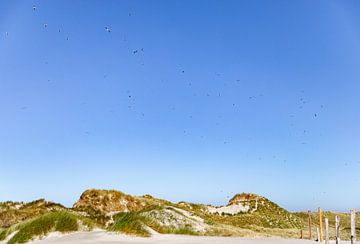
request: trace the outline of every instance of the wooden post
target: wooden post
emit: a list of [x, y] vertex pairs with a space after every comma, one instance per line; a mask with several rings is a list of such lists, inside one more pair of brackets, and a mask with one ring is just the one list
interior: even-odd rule
[[319, 220], [319, 226], [320, 236], [319, 241], [322, 242], [323, 240], [323, 227], [322, 216], [322, 212], [321, 208], [318, 208]]
[[309, 240], [313, 239], [312, 238], [311, 225], [312, 225], [311, 212], [312, 211], [308, 211], [308, 216], [309, 214], [308, 219], [309, 233]]
[[351, 244], [355, 244], [356, 242], [356, 236], [355, 221], [356, 214], [355, 209], [351, 209], [350, 214], [351, 212]]
[[300, 239], [303, 239], [303, 230], [301, 228], [300, 235]]
[[335, 216], [335, 234], [336, 244], [339, 244], [340, 242], [340, 220], [339, 216]]
[[316, 228], [317, 232], [317, 241], [320, 242], [320, 232], [318, 227]]
[[329, 244], [329, 223], [328, 218], [325, 218], [325, 244]]

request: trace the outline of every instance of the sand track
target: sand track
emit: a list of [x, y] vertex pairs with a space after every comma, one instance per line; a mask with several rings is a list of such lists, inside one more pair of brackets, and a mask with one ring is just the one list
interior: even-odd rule
[[262, 239], [258, 238], [254, 239], [244, 238], [220, 237], [204, 237], [194, 236], [172, 235], [155, 235], [150, 238], [140, 238], [109, 233], [98, 230], [97, 231], [87, 232], [80, 232], [64, 235], [52, 234], [44, 239], [31, 242], [33, 244], [90, 244], [94, 243], [115, 244], [119, 244], [123, 243], [130, 244], [165, 244], [169, 243], [176, 244], [248, 244], [303, 244], [318, 243], [314, 241], [285, 239]]

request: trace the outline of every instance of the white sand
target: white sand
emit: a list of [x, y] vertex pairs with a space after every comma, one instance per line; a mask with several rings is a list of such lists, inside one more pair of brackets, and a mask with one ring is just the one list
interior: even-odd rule
[[[253, 239], [245, 238], [219, 237], [204, 237], [194, 236], [172, 235], [155, 235], [150, 238], [141, 238], [109, 233], [103, 231], [97, 230], [90, 232], [79, 232], [65, 235], [53, 234], [44, 239], [31, 242], [31, 244], [81, 244], [83, 243], [90, 244], [94, 243], [117, 244], [165, 244], [171, 243], [176, 244], [243, 244], [311, 244], [311, 243], [315, 244], [318, 242], [305, 240], [281, 239], [263, 239], [257, 238]], [[340, 242], [345, 244], [346, 242]]]

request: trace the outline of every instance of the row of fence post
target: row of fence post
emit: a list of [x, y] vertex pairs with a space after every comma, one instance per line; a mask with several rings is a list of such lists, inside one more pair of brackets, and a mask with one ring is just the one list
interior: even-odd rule
[[[356, 242], [356, 213], [355, 209], [351, 209], [350, 212], [350, 238], [351, 244], [355, 244]], [[322, 242], [324, 241], [323, 228], [323, 214], [321, 208], [318, 208], [319, 223], [319, 227], [317, 227], [317, 240], [318, 242]], [[335, 216], [335, 238], [336, 244], [340, 244], [340, 218], [339, 216]], [[324, 218], [325, 230], [325, 244], [329, 244], [329, 220], [328, 218]], [[309, 235], [309, 239], [312, 239], [312, 222], [311, 211], [308, 211], [308, 221]], [[301, 230], [301, 238], [303, 238], [303, 234]]]

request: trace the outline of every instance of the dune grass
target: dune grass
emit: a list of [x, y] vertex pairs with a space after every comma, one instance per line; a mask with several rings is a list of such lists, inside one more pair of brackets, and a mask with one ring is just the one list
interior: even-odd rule
[[115, 224], [109, 229], [110, 231], [121, 232], [128, 234], [130, 234], [143, 237], [149, 237], [151, 234], [146, 229], [144, 225], [144, 217], [143, 217], [136, 212], [129, 212], [125, 213], [121, 213], [116, 215], [115, 218]]
[[0, 241], [4, 240], [6, 238], [8, 229], [0, 229]]
[[60, 211], [65, 210], [65, 207], [59, 204], [51, 202], [45, 201], [44, 199], [40, 199], [35, 201], [27, 203], [19, 202], [13, 202], [9, 201], [0, 203], [0, 227], [7, 228], [11, 226], [22, 222], [25, 220], [31, 219], [52, 211]]
[[[82, 220], [83, 218], [71, 213], [63, 211], [58, 212], [53, 212], [45, 214], [32, 220], [26, 222], [17, 226], [10, 232], [17, 231], [17, 233], [9, 240], [8, 244], [23, 243], [27, 242], [31, 240], [36, 237], [46, 236], [49, 232], [56, 231], [63, 233], [78, 231], [80, 227], [79, 223], [86, 226], [90, 229], [92, 228], [91, 221]], [[8, 232], [4, 237], [10, 233]]]
[[179, 225], [178, 227], [172, 226], [167, 226], [160, 223], [161, 219], [154, 219], [146, 214], [154, 210], [159, 211], [163, 210], [162, 206], [154, 205], [146, 208], [146, 209], [136, 212], [120, 213], [115, 216], [115, 223], [109, 229], [110, 231], [123, 232], [123, 233], [135, 235], [143, 237], [148, 237], [152, 235], [147, 228], [148, 227], [154, 230], [159, 233], [164, 234], [172, 234], [195, 235], [199, 234], [189, 225]]
[[159, 233], [164, 234], [173, 234], [192, 235], [200, 235], [191, 227], [193, 226], [188, 225], [176, 227], [166, 226], [167, 225], [162, 225], [158, 222], [159, 220], [148, 217], [144, 217], [143, 219], [144, 223], [152, 229]]
[[[15, 224], [7, 228], [0, 229], [0, 241], [1, 241], [5, 240], [8, 236], [19, 229], [19, 226], [22, 224]], [[23, 223], [23, 224], [29, 221], [27, 220], [26, 219]]]

